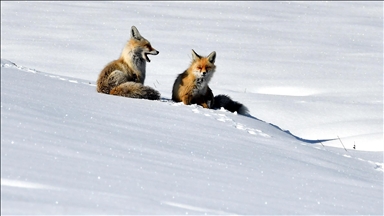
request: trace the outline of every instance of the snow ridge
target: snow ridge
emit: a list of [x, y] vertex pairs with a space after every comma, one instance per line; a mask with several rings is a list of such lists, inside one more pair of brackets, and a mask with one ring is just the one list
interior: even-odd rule
[[[7, 68], [12, 67], [19, 69], [23, 71], [32, 73], [36, 73], [56, 79], [73, 83], [79, 83], [91, 86], [96, 86], [96, 84], [89, 81], [81, 81], [76, 79], [45, 73], [40, 71], [15, 64], [15, 63], [5, 59], [1, 59], [1, 67]], [[232, 119], [224, 114], [227, 113], [231, 113], [223, 108], [219, 111], [224, 113], [218, 113], [211, 110], [211, 114], [203, 114], [208, 117], [212, 115], [215, 119], [221, 122], [227, 122], [237, 129], [245, 131], [253, 135], [257, 135], [265, 137], [272, 137], [269, 135], [264, 133], [258, 129], [249, 128], [244, 125], [237, 123]], [[315, 140], [305, 139], [294, 135], [288, 130], [283, 130], [278, 126], [271, 123], [268, 123], [257, 118], [249, 114], [244, 116], [246, 116], [256, 120], [264, 122], [271, 125], [297, 139], [303, 142], [310, 144], [325, 143], [323, 142], [331, 141], [337, 139], [319, 139]], [[172, 100], [166, 98], [162, 98], [159, 100], [163, 102], [167, 102], [170, 104], [175, 104]], [[197, 105], [190, 105], [194, 113], [200, 113]], [[181, 102], [177, 104], [182, 104]]]

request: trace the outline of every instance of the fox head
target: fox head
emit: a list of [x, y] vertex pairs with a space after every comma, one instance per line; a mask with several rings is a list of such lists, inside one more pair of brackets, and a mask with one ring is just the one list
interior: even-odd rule
[[209, 80], [215, 71], [216, 66], [215, 65], [216, 52], [214, 51], [210, 53], [207, 57], [203, 57], [199, 55], [192, 49], [192, 61], [191, 66], [192, 72], [195, 76], [197, 78], [206, 78], [208, 82]]
[[158, 51], [151, 46], [150, 42], [141, 35], [138, 30], [135, 26], [131, 26], [131, 36], [124, 50], [123, 51], [123, 56], [128, 55], [132, 51], [133, 55], [138, 57], [146, 61], [146, 62], [150, 62], [150, 60], [148, 57], [149, 53], [151, 55], [155, 55], [159, 54], [159, 51]]

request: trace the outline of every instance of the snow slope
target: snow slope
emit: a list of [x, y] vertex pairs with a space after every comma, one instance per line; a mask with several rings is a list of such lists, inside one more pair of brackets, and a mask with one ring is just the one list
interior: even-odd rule
[[[15, 2], [1, 1], [1, 214], [369, 214], [383, 215], [383, 2]], [[94, 84], [102, 67], [119, 56], [133, 24], [161, 52], [147, 66], [146, 84], [160, 90], [163, 101], [148, 101], [115, 97], [96, 93]], [[249, 107], [252, 117], [241, 116], [220, 110], [210, 110], [170, 102], [171, 88], [176, 75], [186, 69], [190, 61], [191, 49], [204, 56], [216, 50], [217, 71], [210, 84], [215, 94], [227, 94]], [[314, 144], [314, 140], [336, 139]]]
[[194, 106], [186, 106], [168, 101], [150, 101], [117, 97], [95, 93], [95, 86], [88, 81], [44, 73], [31, 69], [14, 65], [8, 61], [2, 59], [1, 78], [1, 192], [1, 214], [302, 214], [383, 214], [383, 165], [381, 152], [365, 152], [329, 147], [302, 142], [269, 124], [255, 119], [220, 110], [209, 110]]
[[[358, 150], [384, 150], [383, 139], [383, 2], [302, 2], [158, 2], [13, 2], [1, 1], [1, 56], [20, 65], [59, 75], [95, 81], [102, 68], [110, 61], [117, 58], [129, 36], [130, 27], [134, 24], [161, 54], [153, 56], [148, 68], [147, 84], [158, 89], [165, 98], [170, 98], [173, 81], [190, 63], [191, 49], [204, 56], [216, 50], [217, 72], [210, 84], [215, 94], [227, 94], [248, 106], [252, 115], [307, 139], [328, 139], [340, 137], [349, 150], [355, 145]], [[339, 141], [326, 144], [341, 147]]]

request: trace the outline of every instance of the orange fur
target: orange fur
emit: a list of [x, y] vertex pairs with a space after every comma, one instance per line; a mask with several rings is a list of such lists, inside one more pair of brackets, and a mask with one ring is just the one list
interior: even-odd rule
[[201, 57], [192, 50], [193, 59], [191, 63], [189, 68], [182, 73], [178, 75], [173, 86], [172, 99], [177, 102], [182, 102], [187, 105], [193, 104], [197, 104], [202, 106], [205, 108], [210, 108], [213, 103], [213, 95], [212, 91], [209, 87], [208, 84], [214, 72], [216, 67], [214, 64], [216, 53], [212, 52], [209, 56], [205, 57]]
[[206, 57], [199, 56], [193, 49], [192, 52], [192, 61], [189, 67], [182, 73], [178, 75], [174, 83], [172, 91], [172, 100], [176, 102], [182, 102], [187, 105], [194, 104], [200, 105], [205, 108], [214, 109], [219, 109], [223, 108], [231, 112], [236, 112], [242, 115], [248, 115], [249, 111], [247, 107], [240, 103], [232, 100], [229, 96], [225, 95], [220, 95], [214, 96], [212, 91], [209, 87], [208, 84], [214, 73], [216, 68], [215, 63], [216, 54], [217, 53], [213, 52]]

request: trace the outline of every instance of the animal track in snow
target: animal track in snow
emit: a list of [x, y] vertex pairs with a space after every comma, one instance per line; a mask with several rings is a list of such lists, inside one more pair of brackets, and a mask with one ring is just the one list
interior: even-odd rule
[[257, 135], [269, 138], [270, 136], [271, 138], [271, 136], [265, 133], [258, 129], [249, 128], [244, 125], [237, 123], [236, 124], [236, 128], [240, 130], [244, 130], [248, 132], [249, 134], [253, 135]]
[[[197, 113], [201, 113], [206, 116], [209, 117], [216, 119], [216, 120], [227, 124], [239, 130], [244, 131], [252, 135], [266, 137], [266, 138], [270, 138], [271, 136], [261, 131], [261, 130], [248, 127], [246, 125], [235, 122], [234, 120], [226, 115], [226, 113], [233, 114], [228, 111], [222, 109], [220, 110], [213, 110], [205, 109], [199, 106], [195, 105], [189, 105], [193, 107], [192, 112]], [[205, 111], [211, 112], [210, 113], [205, 113]]]
[[222, 122], [232, 121], [233, 123], [233, 120], [229, 118], [224, 114], [215, 114], [219, 117], [215, 119]]
[[200, 111], [196, 108], [191, 110], [195, 113], [200, 113]]

